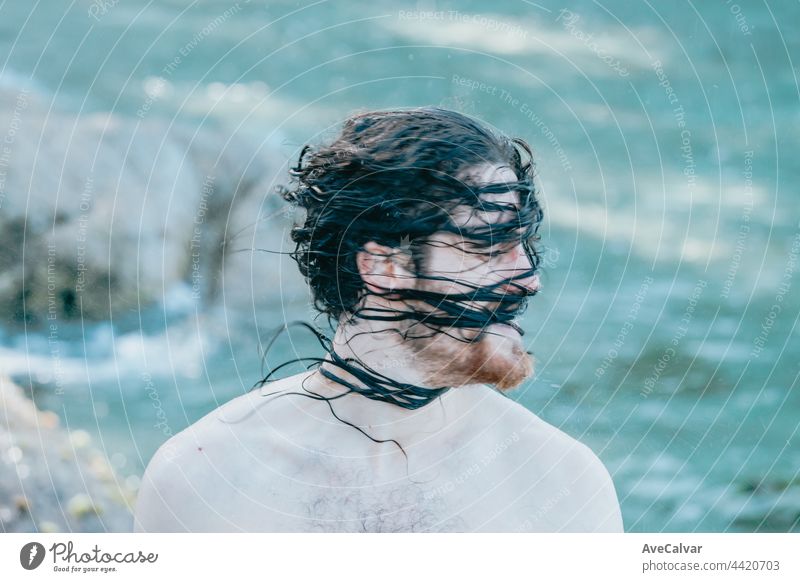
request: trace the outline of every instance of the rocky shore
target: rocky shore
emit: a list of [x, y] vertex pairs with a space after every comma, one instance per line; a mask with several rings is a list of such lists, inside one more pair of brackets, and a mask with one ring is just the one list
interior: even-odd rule
[[116, 475], [103, 454], [92, 445], [90, 436], [82, 430], [68, 431], [61, 427], [56, 413], [40, 411], [19, 386], [0, 374], [0, 532], [123, 532], [132, 530], [132, 514], [136, 492]]

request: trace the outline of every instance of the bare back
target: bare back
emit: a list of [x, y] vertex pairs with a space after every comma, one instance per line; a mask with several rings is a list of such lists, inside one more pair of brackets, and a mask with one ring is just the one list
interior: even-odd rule
[[605, 467], [589, 449], [509, 399], [482, 385], [454, 389], [419, 411], [410, 412], [354, 394], [330, 401], [334, 413], [350, 423], [368, 415], [376, 421], [358, 426], [378, 442], [334, 417], [327, 403], [298, 395], [264, 396], [275, 392], [298, 391], [306, 373], [279, 381], [226, 403], [165, 443], [154, 456], [143, 479], [135, 515], [135, 531], [403, 532], [472, 531], [623, 531], [615, 490]]

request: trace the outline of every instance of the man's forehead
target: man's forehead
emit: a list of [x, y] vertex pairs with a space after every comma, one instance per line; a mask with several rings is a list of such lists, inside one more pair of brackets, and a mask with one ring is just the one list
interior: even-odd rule
[[[475, 206], [462, 205], [452, 211], [451, 220], [455, 226], [467, 228], [508, 221], [513, 218], [513, 214], [509, 212], [501, 212], [494, 209], [488, 209], [484, 211], [480, 209], [478, 197], [476, 192]], [[487, 164], [476, 168], [468, 174], [470, 183], [480, 186], [491, 184], [517, 182], [517, 175], [507, 166]], [[509, 204], [519, 207], [520, 201], [519, 191], [508, 190], [503, 192], [495, 193], [485, 193], [480, 195], [480, 201], [501, 204]]]
[[517, 176], [511, 168], [507, 165], [489, 163], [476, 166], [466, 172], [462, 178], [467, 179], [472, 183], [483, 185], [500, 182], [514, 182], [518, 180]]

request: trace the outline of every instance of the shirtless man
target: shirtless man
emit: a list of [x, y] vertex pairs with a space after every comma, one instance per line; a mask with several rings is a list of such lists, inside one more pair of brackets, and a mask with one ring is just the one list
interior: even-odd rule
[[535, 196], [530, 150], [522, 140], [511, 140], [458, 113], [435, 108], [372, 112], [352, 116], [332, 144], [304, 153], [293, 172], [294, 187], [283, 191], [284, 198], [306, 210], [306, 221], [293, 229], [294, 256], [313, 291], [316, 307], [337, 323], [334, 338], [325, 344], [327, 355], [308, 372], [269, 382], [221, 406], [165, 443], [152, 459], [143, 478], [135, 514], [135, 531], [391, 532], [620, 532], [623, 525], [614, 486], [606, 468], [591, 450], [502, 394], [533, 374], [534, 359], [524, 351], [520, 329], [513, 319], [539, 287], [538, 255], [533, 244], [542, 214]]

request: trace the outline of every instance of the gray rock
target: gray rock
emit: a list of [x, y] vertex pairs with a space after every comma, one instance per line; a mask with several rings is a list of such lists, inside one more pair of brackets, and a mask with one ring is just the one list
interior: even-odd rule
[[[198, 128], [161, 120], [130, 118], [104, 113], [75, 116], [51, 109], [37, 93], [0, 89], [0, 248], [0, 311], [14, 321], [45, 324], [48, 319], [102, 319], [164, 300], [164, 293], [178, 283], [191, 284], [195, 298], [207, 303], [218, 299], [223, 278], [231, 284], [231, 301], [248, 302], [250, 282], [275, 271], [276, 257], [242, 253], [221, 271], [231, 235], [239, 233], [246, 248], [258, 247], [263, 240], [278, 245], [285, 217], [275, 210], [281, 206], [272, 191], [282, 160], [274, 153], [208, 124]], [[259, 214], [277, 214], [255, 238], [246, 230], [254, 224], [265, 225]]]

